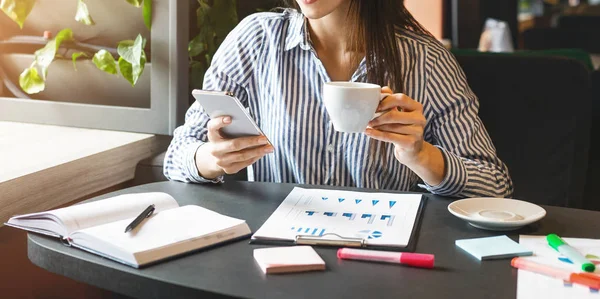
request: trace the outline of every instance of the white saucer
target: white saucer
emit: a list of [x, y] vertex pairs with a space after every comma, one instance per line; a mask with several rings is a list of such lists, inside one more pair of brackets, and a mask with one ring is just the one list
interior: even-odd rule
[[515, 230], [541, 219], [546, 215], [546, 211], [540, 206], [524, 201], [512, 199], [498, 198], [470, 198], [459, 200], [452, 203], [448, 206], [448, 210], [454, 215], [466, 221], [473, 226], [481, 229], [501, 231]]

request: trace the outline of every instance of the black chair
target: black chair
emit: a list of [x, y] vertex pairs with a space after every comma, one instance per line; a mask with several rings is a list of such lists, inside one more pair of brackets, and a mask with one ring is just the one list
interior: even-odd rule
[[563, 15], [558, 18], [558, 28], [568, 29], [583, 30], [600, 30], [600, 16], [590, 15]]
[[523, 45], [525, 49], [530, 50], [564, 49], [581, 49], [591, 53], [600, 53], [600, 30], [589, 29], [584, 30], [569, 28], [532, 28], [523, 32]]
[[496, 147], [498, 155], [508, 166], [515, 188], [513, 198], [525, 200], [539, 204], [579, 208], [583, 208], [583, 193], [586, 177], [591, 119], [591, 101], [589, 73], [584, 65], [575, 60], [556, 57], [489, 56], [457, 55], [458, 60], [464, 71], [471, 87], [480, 100], [480, 116]]
[[587, 180], [585, 189], [584, 208], [587, 209], [600, 211], [600, 197], [598, 194], [598, 186], [600, 186], [600, 70], [596, 70], [591, 77], [593, 94], [592, 101], [592, 124], [590, 145], [589, 154], [589, 164], [587, 176]]

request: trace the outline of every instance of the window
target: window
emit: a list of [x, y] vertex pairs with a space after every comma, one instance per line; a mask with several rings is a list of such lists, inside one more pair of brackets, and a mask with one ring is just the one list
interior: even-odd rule
[[[4, 28], [0, 34], [0, 61], [0, 85], [0, 121], [12, 121], [115, 130], [162, 134], [171, 134], [176, 126], [183, 122], [183, 116], [188, 106], [188, 60], [187, 49], [189, 26], [189, 2], [173, 0], [160, 1], [154, 0], [152, 26], [146, 48], [149, 58], [144, 71], [135, 87], [131, 87], [124, 79], [97, 70], [90, 60], [77, 60], [78, 70], [74, 69], [70, 57], [50, 66], [45, 93], [31, 95], [31, 99], [26, 99], [19, 96], [18, 74], [33, 61], [33, 52], [45, 44], [35, 44], [41, 34], [25, 36], [29, 33], [34, 34], [26, 22], [23, 30], [12, 24], [17, 30], [11, 32], [5, 21], [13, 22], [2, 14], [0, 18], [0, 28]], [[39, 9], [41, 14], [61, 12], [56, 7], [65, 5], [63, 0], [38, 1], [30, 16], [34, 16]], [[108, 2], [101, 0], [85, 0], [93, 17], [95, 11], [107, 10], [120, 11], [108, 5], [114, 5], [113, 1]], [[10, 41], [30, 45], [15, 50]], [[71, 20], [77, 1], [73, 1], [73, 9], [64, 11]], [[132, 18], [115, 17], [112, 22], [116, 23], [121, 20], [130, 23]], [[56, 6], [49, 10], [41, 6], [46, 2], [49, 6], [54, 1]], [[116, 45], [99, 44], [94, 46], [109, 47], [116, 47]], [[136, 21], [144, 23], [138, 8], [139, 17]], [[78, 40], [78, 31], [74, 28], [74, 36]], [[103, 27], [111, 23], [103, 20]], [[103, 43], [102, 39], [96, 39], [99, 43]], [[30, 48], [29, 53], [22, 48]], [[125, 5], [130, 5], [125, 1], [121, 1]], [[126, 39], [135, 39], [134, 35]], [[67, 20], [67, 15], [60, 20]]]

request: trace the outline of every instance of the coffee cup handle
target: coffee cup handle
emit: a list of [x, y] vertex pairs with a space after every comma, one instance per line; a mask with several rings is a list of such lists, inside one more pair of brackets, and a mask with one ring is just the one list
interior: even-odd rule
[[[376, 112], [375, 113], [371, 120], [372, 120], [380, 116], [390, 110], [384, 110], [386, 111]], [[388, 96], [393, 95], [389, 93], [382, 93], [380, 98], [380, 102]]]

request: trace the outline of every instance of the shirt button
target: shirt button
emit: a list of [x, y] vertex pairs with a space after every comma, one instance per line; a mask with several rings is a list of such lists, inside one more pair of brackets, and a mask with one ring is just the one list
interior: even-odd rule
[[331, 144], [330, 143], [327, 147], [327, 151], [332, 152], [334, 151], [334, 146]]

